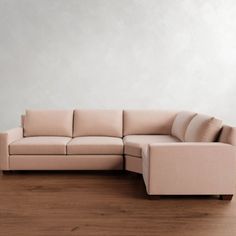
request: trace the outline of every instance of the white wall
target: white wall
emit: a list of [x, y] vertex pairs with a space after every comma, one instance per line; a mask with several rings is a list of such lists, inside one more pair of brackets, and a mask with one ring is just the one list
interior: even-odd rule
[[214, 115], [235, 126], [236, 124], [236, 0], [230, 0], [0, 0], [0, 129], [6, 129], [17, 125], [21, 114], [25, 108], [147, 108], [187, 109]]

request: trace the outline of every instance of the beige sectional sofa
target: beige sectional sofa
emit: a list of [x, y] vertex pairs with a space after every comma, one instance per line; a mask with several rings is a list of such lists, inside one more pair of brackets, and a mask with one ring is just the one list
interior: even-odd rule
[[142, 174], [148, 195], [214, 195], [220, 195], [222, 199], [231, 199], [234, 193], [236, 181], [236, 129], [232, 127], [223, 125], [221, 121], [213, 117], [186, 111], [144, 110], [92, 110], [78, 109], [76, 110], [28, 110], [22, 117], [22, 127], [0, 133], [0, 169], [4, 172], [14, 170], [126, 170]]

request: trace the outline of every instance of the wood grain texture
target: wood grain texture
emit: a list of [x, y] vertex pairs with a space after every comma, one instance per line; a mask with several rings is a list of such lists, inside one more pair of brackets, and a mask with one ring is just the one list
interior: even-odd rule
[[211, 235], [218, 236], [229, 236], [236, 235], [236, 203], [234, 198], [232, 201], [219, 201], [217, 196], [162, 196], [160, 200], [150, 201], [147, 197], [142, 177], [128, 173], [92, 172], [17, 172], [10, 175], [0, 175], [0, 235], [7, 236], [25, 236], [32, 235], [45, 236], [49, 235], [64, 236], [72, 235], [93, 236], [119, 236], [123, 235], [132, 236], [152, 236], [156, 235], [167, 236], [207, 236]]

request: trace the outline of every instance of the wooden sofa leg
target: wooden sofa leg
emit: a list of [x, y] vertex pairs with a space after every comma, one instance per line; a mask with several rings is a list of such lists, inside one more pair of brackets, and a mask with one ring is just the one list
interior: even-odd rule
[[234, 195], [220, 195], [220, 199], [223, 200], [228, 200], [228, 201], [232, 200], [233, 196]]

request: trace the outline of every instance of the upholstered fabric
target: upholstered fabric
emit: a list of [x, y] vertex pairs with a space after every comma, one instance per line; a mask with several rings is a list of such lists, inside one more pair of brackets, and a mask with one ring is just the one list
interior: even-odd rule
[[74, 130], [73, 137], [84, 136], [105, 136], [122, 137], [123, 121], [123, 111], [121, 110], [75, 110], [74, 117]]
[[124, 153], [127, 155], [135, 156], [137, 157], [141, 157], [142, 155], [142, 148], [147, 145], [153, 143], [164, 143], [177, 142], [181, 141], [172, 136], [168, 135], [129, 135], [124, 137]]
[[124, 136], [132, 134], [137, 134], [141, 135], [144, 134], [148, 135], [153, 134], [170, 134], [172, 125], [175, 117], [177, 113], [176, 112], [161, 110], [124, 110]]
[[183, 112], [179, 112], [175, 118], [172, 127], [171, 134], [176, 137], [182, 141], [184, 141], [185, 133], [187, 128], [189, 124], [193, 118], [197, 113], [186, 111], [181, 111]]
[[128, 155], [125, 155], [125, 170], [126, 170], [142, 174], [142, 158]]
[[18, 155], [24, 154], [28, 155], [32, 154], [33, 155], [52, 154], [57, 155], [55, 154], [59, 154], [63, 155], [66, 154], [66, 147], [67, 143], [72, 139], [68, 137], [62, 137], [40, 136], [38, 137], [28, 137], [20, 139], [10, 144], [10, 154], [13, 155], [13, 154]]
[[72, 137], [73, 115], [73, 110], [27, 110], [26, 113], [24, 120], [24, 135], [25, 137], [36, 136], [61, 136]]
[[73, 156], [67, 155], [10, 155], [9, 159], [11, 170], [123, 170], [123, 155], [71, 155]]
[[10, 144], [15, 141], [20, 139], [23, 138], [23, 129], [20, 127], [3, 132], [4, 133], [0, 133], [0, 169], [3, 170], [9, 170], [9, 144]]
[[231, 145], [220, 143], [170, 143], [152, 144], [148, 146], [146, 151], [143, 154], [143, 174], [146, 187], [148, 194], [155, 194], [160, 195], [165, 194], [169, 195], [174, 194], [217, 194], [233, 194], [235, 191], [235, 181], [236, 177], [235, 164], [235, 148]]
[[216, 139], [218, 134], [222, 127], [222, 121], [212, 117], [201, 114], [197, 114], [191, 121], [187, 128], [185, 135], [185, 141], [188, 142], [214, 142]]
[[230, 126], [224, 125], [220, 135], [219, 142], [226, 143], [236, 146], [236, 127], [232, 127]]
[[96, 136], [89, 136], [87, 137], [80, 137], [74, 138], [68, 143], [67, 148], [67, 154], [73, 154], [71, 155], [78, 154], [119, 154], [123, 155], [123, 140], [120, 138], [116, 137]]

